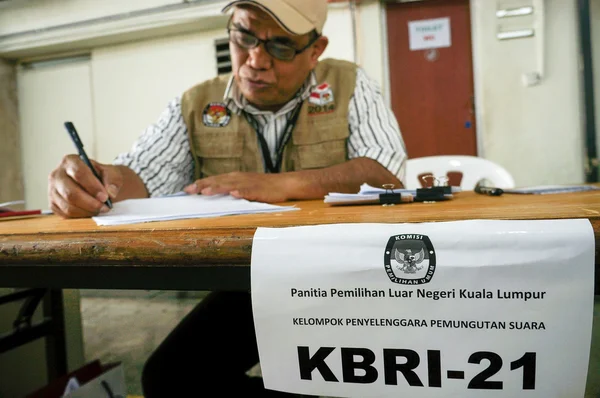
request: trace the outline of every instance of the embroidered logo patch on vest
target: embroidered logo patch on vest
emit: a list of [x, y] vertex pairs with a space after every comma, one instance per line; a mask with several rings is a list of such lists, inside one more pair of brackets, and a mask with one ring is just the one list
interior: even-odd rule
[[328, 83], [323, 83], [315, 88], [311, 93], [309, 99], [309, 107], [308, 111], [309, 115], [316, 115], [330, 113], [334, 111], [335, 107], [333, 91]]
[[206, 107], [203, 114], [203, 122], [205, 126], [212, 127], [224, 127], [228, 125], [231, 119], [231, 113], [224, 103], [209, 103]]

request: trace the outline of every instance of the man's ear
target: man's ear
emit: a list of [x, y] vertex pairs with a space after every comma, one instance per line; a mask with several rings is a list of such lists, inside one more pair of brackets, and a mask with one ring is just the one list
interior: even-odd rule
[[315, 42], [312, 47], [311, 58], [311, 66], [312, 68], [316, 67], [319, 58], [323, 53], [327, 47], [329, 42], [328, 38], [325, 36], [320, 36]]

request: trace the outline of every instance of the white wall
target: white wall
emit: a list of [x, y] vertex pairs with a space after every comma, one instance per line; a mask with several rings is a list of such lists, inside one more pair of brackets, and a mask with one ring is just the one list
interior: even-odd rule
[[48, 209], [48, 196], [47, 191], [48, 175], [57, 166], [64, 155], [77, 152], [64, 127], [64, 121], [72, 121], [76, 127], [87, 152], [90, 157], [95, 157], [94, 133], [93, 129], [92, 104], [89, 61], [45, 65], [32, 69], [21, 69], [18, 74], [18, 94], [20, 103], [21, 139], [25, 196], [27, 209]]
[[476, 57], [475, 78], [477, 85], [478, 125], [482, 156], [504, 165], [513, 175], [518, 185], [557, 183], [578, 183], [584, 181], [583, 162], [583, 143], [584, 137], [581, 123], [582, 111], [578, 47], [579, 47], [576, 0], [546, 0], [546, 39], [545, 43], [546, 65], [546, 75], [540, 86], [524, 87], [521, 81], [522, 73], [535, 70], [537, 49], [534, 38], [500, 41], [496, 39], [496, 1], [484, 0], [472, 0], [471, 10], [473, 23], [474, 57]]
[[[183, 3], [183, 0], [105, 0], [101, 1], [93, 0], [62, 0], [23, 0], [0, 6], [0, 36], [61, 25], [110, 16], [157, 7]], [[328, 21], [325, 28], [325, 34], [336, 42], [326, 52], [324, 56], [350, 60], [354, 59], [352, 43], [352, 28], [349, 10], [347, 3], [340, 3], [330, 5]], [[365, 2], [376, 6], [379, 4], [371, 0]], [[361, 8], [374, 8], [371, 6], [362, 6]]]
[[101, 1], [87, 0], [13, 0], [8, 2], [0, 2], [0, 26], [5, 30], [0, 30], [0, 56], [16, 60], [33, 60], [50, 56], [60, 56], [87, 53], [91, 49], [114, 44], [137, 41], [159, 37], [210, 30], [223, 27], [228, 17], [221, 12], [226, 0], [196, 0], [192, 1], [174, 0], [137, 0], [124, 2], [116, 0]]
[[150, 123], [154, 123], [171, 99], [182, 94], [185, 90], [202, 81], [216, 76], [217, 72], [215, 56], [214, 40], [226, 37], [226, 33], [222, 30], [186, 35], [176, 36], [123, 45], [100, 48], [92, 52], [92, 71], [94, 112], [96, 136], [97, 159], [102, 162], [111, 162], [118, 153], [129, 150], [134, 141]]
[[0, 3], [0, 36], [10, 34], [60, 25], [109, 16], [122, 13], [183, 2], [183, 0], [104, 0], [100, 1], [96, 0], [20, 0], [7, 2], [7, 4]]
[[387, 62], [384, 53], [386, 47], [385, 34], [385, 27], [382, 23], [382, 16], [383, 6], [377, 1], [363, 1], [357, 8], [357, 61], [370, 77], [374, 79], [381, 87], [385, 94], [387, 84], [386, 79]]
[[323, 54], [321, 58], [336, 58], [350, 61], [354, 61], [354, 57], [352, 21], [351, 15], [347, 3], [341, 3], [332, 6], [329, 8], [327, 21], [323, 30], [323, 34], [329, 38], [330, 42], [329, 46]]
[[[356, 43], [353, 42], [352, 12], [348, 3], [331, 4], [328, 14], [328, 18], [324, 30], [324, 35], [329, 38], [330, 43], [322, 58], [331, 57], [356, 62], [366, 71], [367, 75], [375, 80], [381, 87], [385, 89], [385, 70], [383, 61], [384, 55], [384, 41], [383, 28], [381, 21], [382, 6], [377, 0], [363, 0], [355, 7], [354, 16], [356, 31]], [[356, 57], [354, 46], [356, 44]]]

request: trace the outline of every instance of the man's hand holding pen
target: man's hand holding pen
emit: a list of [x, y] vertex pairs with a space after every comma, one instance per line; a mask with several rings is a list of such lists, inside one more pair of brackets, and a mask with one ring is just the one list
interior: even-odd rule
[[102, 181], [98, 180], [91, 169], [76, 155], [67, 155], [62, 160], [60, 164], [49, 176], [49, 188], [48, 192], [50, 208], [56, 214], [66, 218], [80, 218], [94, 216], [109, 211], [105, 203], [109, 198], [115, 200], [123, 184], [123, 176], [120, 169], [116, 166], [100, 164], [91, 160]]

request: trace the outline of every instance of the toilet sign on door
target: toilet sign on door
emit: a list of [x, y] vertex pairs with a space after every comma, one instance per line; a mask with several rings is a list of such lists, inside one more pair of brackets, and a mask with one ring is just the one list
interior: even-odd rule
[[429, 19], [425, 20], [411, 21], [408, 23], [409, 33], [409, 47], [411, 51], [436, 48], [449, 47], [451, 46], [450, 18], [445, 18]]

